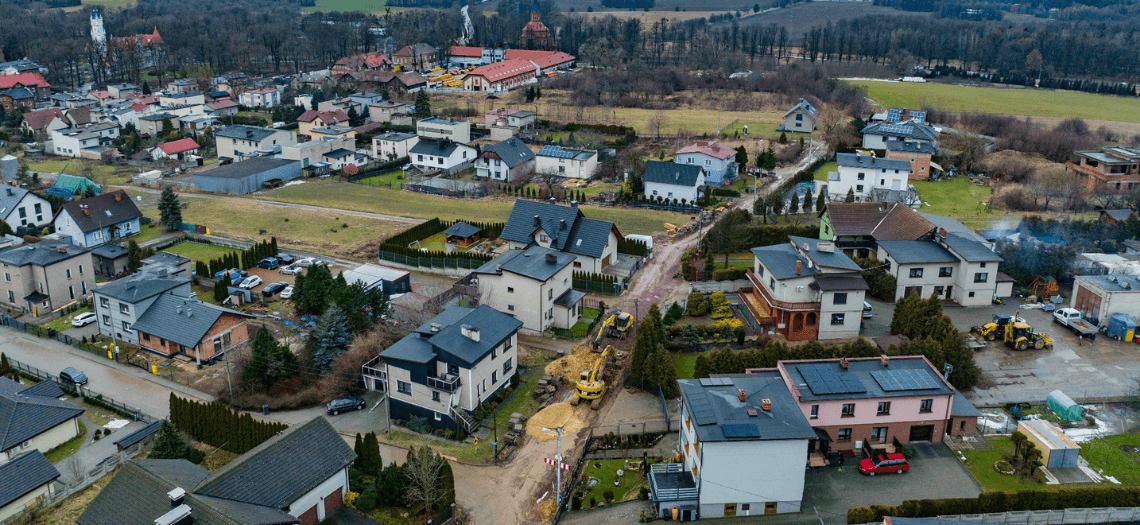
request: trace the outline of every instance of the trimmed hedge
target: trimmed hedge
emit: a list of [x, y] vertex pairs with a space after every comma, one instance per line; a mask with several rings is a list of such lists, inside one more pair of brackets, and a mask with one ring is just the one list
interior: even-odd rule
[[741, 196], [740, 192], [727, 188], [713, 188], [711, 192], [713, 196], [729, 197], [736, 198]]
[[1010, 492], [986, 492], [975, 498], [962, 498], [919, 500], [908, 500], [897, 506], [852, 507], [847, 511], [847, 524], [858, 524], [882, 521], [882, 516], [913, 517], [918, 518], [945, 515], [1001, 513], [1000, 512], [1054, 510], [1070, 508], [1140, 507], [1140, 487], [1100, 487], [1054, 490], [1041, 490]]
[[646, 242], [638, 240], [628, 239], [623, 239], [618, 242], [618, 253], [644, 257], [648, 251], [648, 246]]
[[713, 280], [718, 281], [744, 279], [746, 276], [746, 272], [744, 269], [732, 268], [724, 268], [722, 269], [714, 270], [712, 276]]

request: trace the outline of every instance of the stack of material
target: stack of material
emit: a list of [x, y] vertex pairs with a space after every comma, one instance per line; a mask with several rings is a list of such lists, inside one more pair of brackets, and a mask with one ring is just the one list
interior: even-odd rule
[[536, 388], [533, 393], [534, 398], [542, 404], [548, 403], [554, 396], [562, 386], [562, 375], [548, 372], [544, 376], [538, 383]]
[[545, 441], [557, 437], [555, 432], [546, 432], [541, 429], [545, 428], [552, 430], [559, 427], [563, 427], [563, 435], [573, 435], [585, 426], [584, 421], [576, 416], [574, 408], [567, 401], [553, 404], [534, 415], [526, 424], [527, 434], [540, 441]]
[[507, 425], [507, 432], [503, 438], [505, 443], [510, 444], [516, 444], [521, 436], [526, 432], [525, 424], [526, 418], [521, 414], [516, 412], [511, 414], [510, 418]]

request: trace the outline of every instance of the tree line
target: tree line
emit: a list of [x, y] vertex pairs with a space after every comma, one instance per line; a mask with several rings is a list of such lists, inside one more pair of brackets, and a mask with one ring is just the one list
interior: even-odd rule
[[238, 454], [243, 454], [288, 427], [284, 423], [269, 422], [253, 419], [249, 413], [238, 413], [220, 403], [204, 403], [181, 398], [171, 393], [169, 403], [171, 424], [198, 441]]

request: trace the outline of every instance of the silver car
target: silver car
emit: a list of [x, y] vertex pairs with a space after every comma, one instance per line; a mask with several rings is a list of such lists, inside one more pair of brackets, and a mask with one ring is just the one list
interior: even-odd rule
[[294, 264], [279, 269], [279, 273], [287, 275], [296, 275], [302, 273], [303, 269], [300, 265]]

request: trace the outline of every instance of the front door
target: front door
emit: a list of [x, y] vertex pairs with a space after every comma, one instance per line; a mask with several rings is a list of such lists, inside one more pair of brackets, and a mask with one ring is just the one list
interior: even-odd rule
[[777, 514], [777, 502], [765, 502], [765, 514]]
[[909, 442], [924, 441], [931, 441], [934, 434], [934, 425], [915, 425], [910, 428]]
[[737, 507], [736, 503], [726, 503], [724, 509], [724, 517], [735, 517], [736, 515]]

